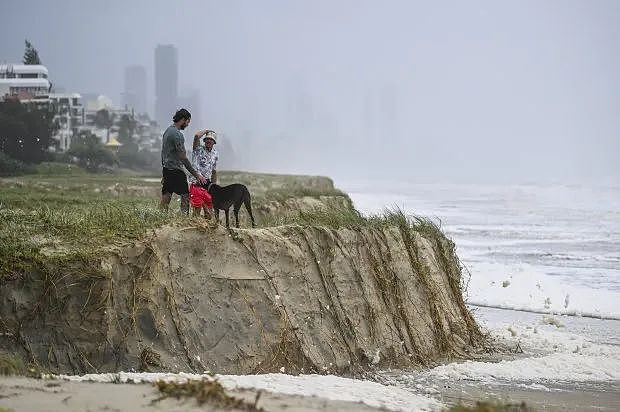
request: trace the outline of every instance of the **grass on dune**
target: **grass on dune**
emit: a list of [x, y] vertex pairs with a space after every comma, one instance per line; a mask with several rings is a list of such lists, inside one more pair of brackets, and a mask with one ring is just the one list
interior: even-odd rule
[[[44, 165], [41, 173], [10, 178], [0, 179], [0, 272], [7, 273], [12, 272], [28, 262], [49, 260], [49, 255], [66, 254], [82, 260], [97, 254], [104, 248], [112, 244], [122, 243], [143, 237], [148, 230], [187, 219], [179, 214], [178, 196], [174, 196], [169, 213], [161, 213], [158, 208], [161, 177], [157, 174], [148, 176], [128, 173], [106, 174], [93, 174], [65, 165], [52, 164]], [[258, 195], [253, 198], [254, 207], [259, 207], [262, 202], [281, 201], [297, 196], [347, 195], [335, 189], [329, 178], [283, 176], [237, 172], [220, 172], [222, 185], [242, 180]]]
[[27, 370], [21, 358], [14, 355], [0, 353], [0, 376], [24, 375]]
[[[32, 175], [0, 180], [0, 276], [18, 272], [48, 258], [42, 250], [61, 253], [84, 259], [100, 252], [103, 247], [112, 244], [140, 238], [150, 229], [178, 219], [177, 213], [178, 205], [172, 203], [169, 215], [158, 211], [157, 183], [137, 185], [142, 179], [131, 176], [83, 174], [78, 172], [70, 175], [57, 174], [48, 176]], [[139, 188], [139, 192], [128, 190], [135, 186]]]
[[[169, 213], [163, 213], [158, 210], [159, 176], [141, 176], [134, 174], [90, 174], [76, 171], [64, 173], [61, 167], [57, 173], [49, 175], [32, 175], [0, 180], [0, 271], [6, 273], [30, 258], [35, 259], [47, 258], [50, 254], [71, 254], [80, 258], [99, 253], [104, 247], [141, 238], [151, 229], [188, 219], [179, 214], [178, 197], [174, 197]], [[351, 228], [396, 226], [402, 229], [410, 229], [426, 237], [442, 238], [444, 234], [432, 220], [416, 216], [409, 216], [397, 207], [377, 215], [364, 216], [355, 209], [347, 195], [333, 187], [333, 182], [327, 178], [307, 176], [284, 176], [238, 172], [221, 172], [222, 185], [241, 180], [250, 186], [253, 194], [253, 205], [256, 209], [267, 202], [284, 202], [290, 198], [329, 196], [333, 198], [344, 197], [342, 205], [314, 210], [285, 213], [259, 221], [260, 226], [295, 224], [305, 226], [321, 226], [335, 228], [347, 227]]]
[[355, 209], [351, 208], [318, 209], [310, 211], [299, 211], [298, 213], [285, 216], [274, 219], [273, 224], [278, 225], [295, 224], [303, 226], [320, 226], [334, 228], [355, 228], [372, 227], [377, 228], [392, 227], [407, 228], [419, 233], [426, 237], [443, 237], [444, 235], [437, 223], [429, 218], [406, 214], [402, 209], [395, 207], [390, 209], [385, 209], [382, 213], [365, 216]]
[[106, 246], [139, 238], [146, 234], [147, 230], [178, 219], [160, 212], [155, 208], [141, 205], [112, 203], [99, 205], [94, 209], [80, 205], [55, 209], [45, 207], [29, 210], [0, 208], [0, 274], [0, 278], [7, 274], [28, 272], [31, 268], [40, 266], [44, 263], [49, 264], [60, 263], [72, 260], [85, 262], [102, 251]]

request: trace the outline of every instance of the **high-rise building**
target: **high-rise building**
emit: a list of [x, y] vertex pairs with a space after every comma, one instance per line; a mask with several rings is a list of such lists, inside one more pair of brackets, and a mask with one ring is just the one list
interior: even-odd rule
[[155, 117], [158, 123], [164, 128], [171, 123], [174, 112], [178, 109], [178, 54], [175, 45], [158, 45], [155, 50]]
[[128, 109], [132, 109], [137, 113], [147, 113], [146, 95], [147, 91], [146, 71], [144, 67], [139, 65], [133, 65], [125, 68], [124, 81], [124, 91], [122, 97], [122, 105], [127, 107]]

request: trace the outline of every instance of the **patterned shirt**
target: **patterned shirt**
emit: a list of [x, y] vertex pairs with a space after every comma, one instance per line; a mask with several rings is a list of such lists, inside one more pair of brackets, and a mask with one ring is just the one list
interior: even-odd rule
[[[203, 146], [199, 146], [192, 151], [192, 165], [195, 169], [200, 174], [207, 179], [211, 180], [212, 173], [216, 168], [217, 161], [219, 157], [217, 150], [213, 147], [210, 152]], [[197, 181], [193, 175], [189, 177], [191, 183], [197, 183]]]

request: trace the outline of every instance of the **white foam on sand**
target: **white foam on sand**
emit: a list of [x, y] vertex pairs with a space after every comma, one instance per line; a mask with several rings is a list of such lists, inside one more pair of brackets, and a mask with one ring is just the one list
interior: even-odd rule
[[588, 288], [578, 285], [571, 285], [545, 273], [535, 266], [524, 264], [516, 265], [510, 268], [506, 265], [486, 262], [476, 262], [468, 265], [472, 274], [468, 287], [468, 295], [467, 302], [471, 304], [510, 309], [593, 317], [612, 319], [620, 319], [620, 291]]
[[295, 376], [283, 374], [245, 375], [217, 375], [213, 378], [209, 375], [181, 373], [137, 373], [119, 372], [121, 373], [89, 374], [80, 376], [70, 375], [61, 375], [57, 378], [74, 381], [111, 382], [154, 382], [159, 380], [174, 381], [184, 381], [190, 379], [217, 379], [227, 389], [251, 389], [291, 395], [319, 397], [331, 400], [345, 401], [362, 403], [372, 407], [381, 408], [393, 411], [429, 411], [442, 409], [443, 405], [439, 402], [432, 398], [416, 394], [401, 388], [383, 385], [375, 382], [345, 378], [331, 375], [303, 375]]
[[460, 380], [472, 382], [491, 383], [513, 382], [544, 383], [607, 382], [620, 381], [620, 347], [614, 345], [598, 344], [583, 336], [565, 331], [560, 317], [553, 322], [549, 322], [549, 317], [541, 315], [536, 323], [515, 325], [509, 322], [499, 325], [494, 325], [491, 331], [492, 337], [506, 346], [523, 352], [523, 358], [493, 362], [469, 361], [444, 365], [417, 374], [418, 378], [446, 380]]

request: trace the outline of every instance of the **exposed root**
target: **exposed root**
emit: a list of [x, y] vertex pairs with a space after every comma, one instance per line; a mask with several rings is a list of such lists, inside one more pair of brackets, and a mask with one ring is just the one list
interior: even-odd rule
[[158, 368], [162, 367], [161, 355], [159, 353], [148, 347], [145, 347], [140, 354], [140, 370], [148, 372], [151, 371], [151, 368]]

